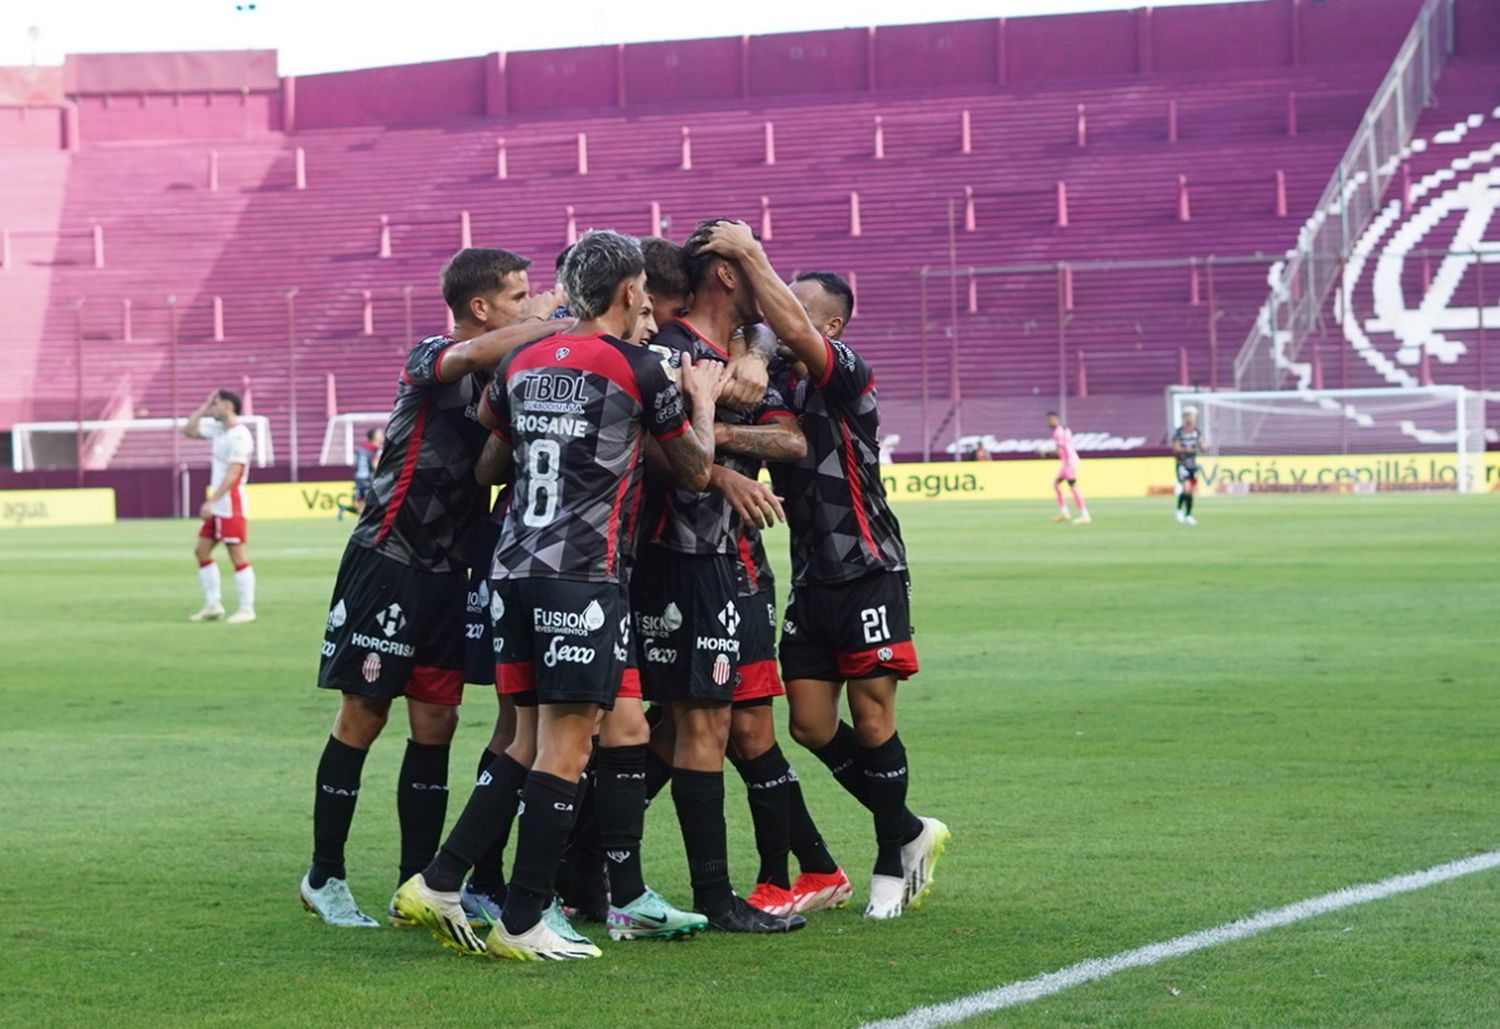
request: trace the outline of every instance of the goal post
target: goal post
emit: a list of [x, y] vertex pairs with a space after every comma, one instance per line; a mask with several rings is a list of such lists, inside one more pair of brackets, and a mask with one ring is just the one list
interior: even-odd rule
[[1202, 458], [1326, 459], [1330, 472], [1310, 485], [1360, 492], [1386, 490], [1451, 490], [1471, 492], [1485, 489], [1485, 394], [1455, 386], [1407, 388], [1197, 392], [1173, 390], [1169, 396], [1169, 416], [1175, 428], [1188, 408], [1195, 408], [1204, 440]]
[[[17, 472], [54, 468], [76, 468], [81, 464], [85, 470], [103, 470], [113, 468], [171, 467], [174, 452], [184, 459], [197, 460], [192, 449], [198, 441], [188, 440], [173, 442], [188, 419], [180, 418], [107, 419], [15, 423], [11, 430], [12, 469]], [[275, 463], [269, 420], [263, 416], [241, 415], [239, 421], [250, 428], [255, 441], [255, 466], [266, 467]], [[79, 444], [80, 429], [83, 436], [81, 454]]]
[[354, 448], [356, 443], [364, 438], [370, 429], [385, 427], [390, 417], [390, 412], [360, 412], [333, 415], [327, 422], [320, 452], [319, 465], [349, 466], [354, 464]]

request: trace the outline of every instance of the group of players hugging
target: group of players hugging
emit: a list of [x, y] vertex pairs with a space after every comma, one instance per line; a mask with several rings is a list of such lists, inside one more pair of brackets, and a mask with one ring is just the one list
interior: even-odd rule
[[[532, 294], [526, 259], [500, 249], [464, 249], [443, 270], [443, 292], [456, 328], [411, 348], [385, 432], [385, 450], [337, 572], [317, 683], [342, 695], [316, 774], [313, 861], [299, 888], [304, 907], [334, 926], [375, 926], [349, 892], [344, 854], [367, 752], [386, 724], [393, 697], [405, 697], [411, 732], [399, 774], [400, 882], [386, 913], [391, 924], [424, 926], [452, 951], [522, 960], [574, 960], [602, 954], [572, 921], [601, 922], [612, 940], [689, 936], [701, 930], [776, 934], [804, 927], [806, 914], [847, 904], [855, 891], [809, 815], [798, 777], [777, 743], [771, 699], [786, 695], [791, 733], [871, 815], [876, 845], [865, 918], [896, 919], [927, 895], [949, 828], [908, 808], [908, 760], [896, 726], [897, 684], [915, 674], [905, 547], [881, 486], [875, 374], [842, 339], [855, 303], [849, 285], [834, 273], [806, 273], [785, 284], [746, 224], [722, 218], [702, 223], [684, 245], [602, 231], [587, 233], [559, 257], [556, 289]], [[444, 839], [450, 746], [464, 683], [494, 683], [502, 703], [468, 801]], [[687, 857], [692, 905], [679, 910], [644, 883], [640, 850], [646, 806], [669, 783]], [[745, 780], [760, 864], [753, 891], [743, 899], [731, 888], [724, 808], [725, 757]], [[792, 582], [777, 647], [775, 587], [760, 532], [780, 520], [790, 527]], [[508, 877], [501, 863], [514, 826], [515, 850]]]

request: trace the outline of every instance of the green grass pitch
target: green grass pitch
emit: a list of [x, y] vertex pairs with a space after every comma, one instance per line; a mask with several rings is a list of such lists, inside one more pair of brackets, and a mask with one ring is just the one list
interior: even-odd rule
[[[188, 625], [199, 602], [190, 523], [124, 523], [107, 529], [23, 530], [0, 534], [1, 677], [0, 1024], [340, 1024], [849, 1026], [1214, 925], [1336, 888], [1427, 867], [1500, 846], [1500, 513], [1491, 497], [1389, 496], [1205, 499], [1196, 530], [1174, 524], [1169, 500], [1098, 502], [1093, 526], [1051, 525], [1048, 502], [905, 505], [923, 674], [901, 690], [900, 724], [913, 764], [913, 808], [945, 818], [956, 834], [930, 902], [898, 923], [867, 925], [858, 917], [873, 853], [869, 823], [815, 760], [782, 735], [827, 838], [860, 889], [853, 908], [819, 916], [795, 937], [604, 944], [605, 959], [574, 966], [524, 967], [448, 955], [420, 930], [328, 930], [301, 912], [295, 890], [310, 850], [311, 780], [335, 701], [312, 685], [330, 587], [348, 523], [254, 523], [261, 618], [254, 626]], [[991, 1017], [1005, 1025], [1476, 1025], [1500, 1023], [1500, 878], [1492, 871], [1134, 971]], [[402, 739], [400, 710], [369, 760], [349, 854], [351, 882], [366, 911], [380, 913], [395, 885], [394, 775]], [[670, 803], [648, 815], [647, 878], [671, 898], [686, 900], [686, 871]], [[451, 818], [495, 716], [493, 692], [471, 686], [454, 750]], [[747, 893], [756, 866], [742, 788], [731, 771], [728, 804], [736, 885]]]

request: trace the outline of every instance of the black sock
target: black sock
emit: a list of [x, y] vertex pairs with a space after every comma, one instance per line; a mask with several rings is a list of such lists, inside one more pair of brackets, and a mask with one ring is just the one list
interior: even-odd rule
[[757, 757], [746, 760], [735, 760], [734, 764], [746, 786], [760, 865], [756, 880], [789, 889], [788, 857], [790, 848], [790, 791], [792, 772], [778, 745], [773, 744], [771, 748]]
[[646, 799], [647, 744], [601, 748], [596, 749], [595, 808], [599, 844], [607, 861], [611, 900], [615, 906], [623, 906], [638, 898], [645, 892], [641, 864], [641, 847]]
[[821, 747], [814, 749], [813, 753], [827, 766], [835, 779], [853, 796], [868, 808], [869, 804], [866, 793], [866, 782], [855, 756], [859, 748], [855, 732], [848, 723], [840, 721], [833, 737]]
[[441, 841], [448, 796], [449, 744], [423, 744], [409, 739], [398, 775], [397, 808], [401, 839], [400, 882], [420, 873], [433, 858]]
[[838, 870], [838, 866], [828, 850], [807, 808], [796, 772], [792, 770], [788, 792], [790, 812], [789, 827], [789, 842], [792, 852], [796, 855], [801, 871], [819, 874], [832, 874]]
[[1188, 494], [1184, 491], [1178, 493], [1176, 500], [1176, 506], [1179, 511], [1184, 510]]
[[582, 897], [583, 884], [593, 883], [597, 889], [605, 880], [604, 857], [596, 811], [597, 772], [593, 755], [579, 781], [575, 801], [575, 817], [566, 848], [559, 863], [557, 876], [554, 884], [557, 894], [565, 900]]
[[[814, 749], [813, 753], [828, 767], [838, 782], [868, 809], [873, 810], [867, 787], [867, 780], [857, 760], [857, 755], [861, 750], [854, 729], [841, 720], [834, 736], [822, 747]], [[903, 842], [910, 842], [922, 832], [922, 824], [915, 814], [907, 810], [904, 815]]]
[[676, 807], [687, 856], [694, 898], [694, 908], [699, 911], [714, 910], [728, 902], [732, 892], [728, 871], [726, 829], [724, 815], [724, 790], [723, 773], [689, 770], [673, 767], [672, 772], [672, 797]]
[[646, 787], [647, 804], [657, 796], [670, 780], [672, 775], [672, 766], [648, 747], [645, 761]]
[[317, 768], [314, 810], [314, 845], [309, 881], [313, 889], [320, 889], [329, 878], [346, 879], [347, 875], [344, 860], [344, 850], [356, 805], [363, 765], [368, 752], [342, 743], [330, 735]]
[[429, 887], [442, 892], [458, 891], [465, 875], [481, 857], [495, 848], [503, 853], [520, 800], [520, 791], [529, 771], [508, 755], [501, 753], [479, 777], [472, 793], [437, 855], [422, 873]]
[[905, 840], [907, 808], [905, 803], [908, 787], [908, 771], [906, 753], [898, 734], [893, 734], [885, 743], [873, 748], [860, 748], [857, 759], [865, 779], [873, 817], [877, 847], [877, 856], [874, 874], [901, 877], [901, 848]]
[[1192, 515], [1194, 500], [1194, 494], [1190, 492], [1185, 491], [1183, 495], [1185, 511], [1188, 516]]
[[552, 896], [554, 878], [575, 817], [579, 784], [533, 770], [526, 778], [522, 791], [522, 811], [518, 818], [518, 843], [502, 918], [505, 928], [513, 934], [527, 931], [535, 925]]
[[[499, 899], [503, 898], [504, 883], [503, 845], [498, 841], [490, 847], [475, 861], [469, 881], [470, 890]], [[492, 766], [500, 755], [487, 748], [481, 755], [476, 773], [476, 779]]]

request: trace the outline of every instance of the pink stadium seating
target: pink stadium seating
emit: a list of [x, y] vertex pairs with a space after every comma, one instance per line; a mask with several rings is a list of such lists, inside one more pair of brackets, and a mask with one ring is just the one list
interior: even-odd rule
[[[533, 283], [547, 284], [573, 208], [576, 226], [648, 233], [653, 201], [678, 239], [701, 217], [729, 214], [757, 223], [769, 198], [772, 257], [785, 272], [822, 267], [857, 275], [859, 312], [848, 337], [877, 364], [890, 422], [912, 451], [952, 441], [951, 382], [961, 382], [966, 432], [1019, 407], [1029, 419], [1063, 393], [1121, 433], [1159, 422], [1162, 387], [1180, 380], [1230, 385], [1232, 361], [1266, 295], [1267, 264], [1289, 248], [1347, 144], [1394, 50], [1384, 41], [1352, 50], [1359, 59], [1289, 65], [1019, 81], [1003, 87], [883, 90], [877, 94], [648, 105], [633, 112], [456, 118], [437, 125], [377, 125], [237, 132], [229, 139], [118, 139], [71, 151], [0, 147], [0, 227], [10, 230], [10, 256], [0, 286], [8, 312], [0, 341], [14, 374], [0, 393], [0, 422], [72, 417], [79, 408], [97, 418], [129, 375], [135, 418], [184, 412], [211, 386], [250, 383], [255, 413], [271, 416], [280, 455], [288, 454], [294, 371], [300, 464], [315, 463], [328, 412], [326, 382], [333, 375], [340, 411], [384, 409], [411, 337], [445, 330], [437, 270], [460, 242], [460, 212], [468, 212], [474, 244], [510, 247], [534, 258]], [[1423, 125], [1448, 122], [1496, 102], [1496, 64], [1479, 57], [1456, 58]], [[1074, 264], [1060, 384], [1057, 262]], [[1199, 270], [1196, 299], [1186, 259], [1226, 258], [1213, 269], [1217, 347], [1210, 351], [1207, 267]], [[113, 457], [116, 465], [160, 463], [160, 446], [127, 438]], [[956, 204], [957, 323], [950, 318], [949, 202]], [[1057, 226], [1057, 182], [1067, 184], [1069, 225]], [[861, 235], [850, 236], [850, 192], [859, 192]], [[681, 169], [682, 127], [692, 129], [692, 168]], [[776, 164], [764, 163], [765, 123], [774, 123]], [[1179, 220], [1179, 176], [1186, 177], [1191, 218]], [[223, 340], [214, 340], [213, 297], [223, 298]], [[960, 151], [962, 112], [970, 112], [972, 153]], [[362, 334], [365, 290], [372, 296], [374, 333]], [[578, 174], [578, 135], [587, 136], [588, 174]], [[1284, 174], [1286, 215], [1276, 213], [1276, 173]], [[379, 257], [382, 215], [389, 220], [390, 257]], [[507, 178], [497, 179], [497, 138], [504, 138]], [[1171, 263], [1168, 267], [1098, 268], [1119, 261]], [[1177, 141], [1167, 140], [1168, 102], [1176, 104]], [[965, 188], [972, 190], [974, 231], [965, 230]], [[306, 189], [296, 189], [297, 150], [305, 155]], [[94, 226], [102, 228], [104, 267], [96, 267]], [[287, 292], [295, 288], [295, 324], [289, 341]], [[876, 117], [882, 120], [884, 157], [874, 156]], [[1076, 139], [1079, 104], [1087, 120], [1086, 146]], [[1295, 95], [1296, 135], [1288, 134], [1288, 95]], [[925, 326], [919, 269], [928, 268]], [[958, 334], [959, 366], [950, 364], [952, 328]]]

